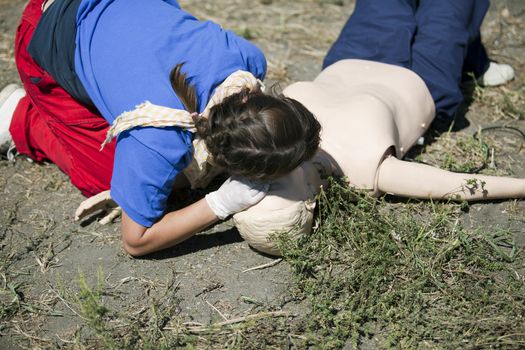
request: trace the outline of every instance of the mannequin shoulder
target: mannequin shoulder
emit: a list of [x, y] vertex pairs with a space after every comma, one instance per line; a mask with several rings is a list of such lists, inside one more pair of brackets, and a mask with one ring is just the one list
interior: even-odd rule
[[314, 81], [320, 84], [333, 84], [346, 87], [365, 86], [373, 85], [391, 89], [399, 89], [400, 85], [404, 86], [408, 86], [424, 84], [420, 77], [415, 73], [409, 69], [400, 66], [384, 63], [366, 60], [352, 59], [346, 59], [337, 62], [324, 69], [316, 78]]
[[292, 84], [285, 88], [283, 92], [284, 95], [302, 102], [303, 101], [307, 101], [313, 99], [311, 98], [317, 99], [321, 96], [326, 94], [326, 89], [323, 90], [323, 87], [316, 83], [309, 81], [301, 81]]

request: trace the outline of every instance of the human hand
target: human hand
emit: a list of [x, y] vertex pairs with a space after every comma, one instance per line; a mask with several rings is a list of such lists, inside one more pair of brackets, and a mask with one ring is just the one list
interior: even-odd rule
[[100, 210], [104, 211], [106, 214], [99, 222], [100, 224], [105, 225], [111, 222], [116, 218], [121, 215], [122, 210], [113, 200], [110, 195], [110, 191], [107, 190], [89, 198], [85, 200], [80, 204], [75, 213], [75, 221], [78, 221]]
[[223, 183], [219, 189], [206, 195], [205, 198], [210, 208], [219, 219], [224, 219], [230, 215], [244, 210], [251, 206], [253, 206], [264, 198], [269, 188], [269, 184], [249, 180], [237, 177], [230, 177]]

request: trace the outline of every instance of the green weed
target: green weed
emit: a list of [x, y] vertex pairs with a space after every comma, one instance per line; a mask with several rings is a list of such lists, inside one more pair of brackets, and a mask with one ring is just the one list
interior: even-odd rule
[[459, 223], [460, 205], [444, 203], [409, 203], [393, 208], [382, 201], [351, 190], [340, 182], [332, 181], [331, 187], [320, 195], [317, 228], [313, 234], [298, 241], [289, 240], [283, 235], [279, 240], [286, 259], [292, 266], [296, 277], [295, 283], [297, 296], [308, 300], [312, 306], [307, 318], [306, 332], [320, 336], [318, 347], [325, 349], [341, 348], [349, 338], [356, 349], [364, 342], [376, 341], [375, 348], [466, 348], [495, 347], [516, 348], [525, 345], [525, 288], [516, 270], [524, 265], [524, 257], [518, 253], [511, 233], [502, 231], [495, 234], [484, 232], [467, 232]]
[[[89, 286], [83, 272], [79, 272], [78, 284], [80, 289], [76, 294], [66, 293], [63, 289], [61, 294], [65, 295], [79, 311], [79, 315], [86, 324], [88, 332], [78, 336], [76, 342], [83, 346], [89, 345], [93, 346], [89, 332], [95, 336], [95, 346], [107, 349], [146, 349], [165, 350], [177, 348], [191, 348], [194, 337], [184, 332], [185, 328], [181, 324], [177, 316], [177, 310], [179, 302], [179, 298], [173, 298], [177, 288], [172, 283], [167, 286], [164, 294], [159, 297], [148, 297], [148, 306], [144, 311], [128, 310], [111, 310], [104, 302], [104, 295], [110, 295], [109, 288], [104, 283], [104, 274], [99, 268], [94, 288]], [[178, 328], [172, 326], [178, 324]]]
[[[108, 292], [108, 287], [104, 285], [104, 274], [99, 270], [94, 288], [89, 286], [83, 273], [79, 273], [79, 290], [72, 300], [71, 310], [79, 309], [79, 316], [86, 322], [87, 330], [77, 335], [75, 342], [80, 347], [84, 346], [111, 349], [153, 349], [157, 350], [218, 348], [223, 349], [257, 349], [280, 348], [285, 344], [289, 344], [289, 348], [301, 349], [309, 340], [300, 334], [301, 330], [288, 320], [294, 317], [285, 312], [277, 311], [262, 312], [241, 317], [224, 322], [219, 322], [206, 325], [197, 325], [193, 323], [184, 323], [178, 315], [179, 299], [175, 296], [177, 289], [171, 282], [165, 287], [165, 293], [156, 297], [149, 297], [149, 306], [143, 313], [130, 310], [111, 311], [104, 303], [104, 297]], [[61, 295], [70, 294], [62, 290]]]
[[424, 156], [418, 158], [419, 161], [423, 161], [449, 171], [465, 173], [471, 173], [478, 172], [486, 167], [489, 161], [489, 154], [491, 146], [487, 143], [481, 135], [474, 136], [462, 134], [454, 134], [448, 132], [439, 137], [436, 143], [426, 147]]
[[104, 288], [104, 278], [102, 270], [100, 268], [97, 272], [96, 284], [94, 288], [89, 287], [84, 274], [80, 270], [78, 282], [80, 290], [75, 296], [76, 304], [79, 306], [80, 314], [88, 324], [98, 338], [102, 340], [103, 344], [106, 349], [117, 349], [122, 347], [112, 334], [108, 318], [109, 310], [104, 304], [102, 299]]

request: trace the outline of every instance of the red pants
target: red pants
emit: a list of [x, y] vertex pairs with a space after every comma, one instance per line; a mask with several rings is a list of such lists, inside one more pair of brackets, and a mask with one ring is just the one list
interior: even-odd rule
[[26, 50], [38, 21], [42, 14], [41, 7], [43, 0], [30, 0], [24, 12], [16, 33], [15, 48], [15, 60], [25, 90], [27, 94], [18, 104], [11, 123], [10, 131], [18, 151], [38, 161], [50, 160], [69, 176], [73, 185], [77, 187], [84, 195], [90, 196], [105, 190], [109, 189], [113, 165], [115, 142], [106, 145], [103, 151], [99, 151], [109, 125], [96, 109], [82, 104], [74, 99], [63, 89], [41, 68], [35, 63]]

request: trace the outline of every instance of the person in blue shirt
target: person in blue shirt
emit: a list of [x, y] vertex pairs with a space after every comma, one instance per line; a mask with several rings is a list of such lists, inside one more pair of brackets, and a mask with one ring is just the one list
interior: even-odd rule
[[[85, 178], [96, 179], [98, 163], [108, 163], [107, 150], [85, 156], [85, 144], [100, 148], [85, 133], [95, 131], [90, 126], [93, 119], [104, 120], [110, 125], [120, 116], [147, 102], [173, 110], [186, 110], [196, 116], [204, 112], [209, 117], [197, 119], [197, 132], [204, 140], [216, 166], [233, 175], [220, 188], [199, 201], [181, 210], [166, 214], [167, 200], [178, 183], [184, 180], [183, 170], [192, 162], [195, 133], [178, 126], [153, 127], [137, 125], [118, 134], [114, 154], [110, 196], [122, 209], [122, 233], [124, 248], [132, 255], [142, 255], [174, 245], [213, 223], [254, 204], [264, 196], [266, 188], [265, 181], [285, 174], [313, 155], [318, 146], [320, 126], [315, 117], [298, 102], [288, 98], [264, 94], [260, 89], [242, 89], [218, 102], [207, 112], [206, 107], [220, 85], [237, 71], [247, 72], [256, 79], [263, 79], [266, 72], [266, 61], [262, 52], [252, 43], [210, 21], [201, 21], [182, 9], [176, 0], [30, 0], [23, 17], [17, 40], [17, 63], [27, 95], [20, 103], [11, 124], [18, 128], [36, 108], [40, 111], [39, 120], [53, 109], [46, 135], [39, 140], [39, 128], [25, 128], [23, 132], [34, 141], [27, 148], [22, 140], [13, 137], [16, 146], [31, 156], [31, 151], [51, 138], [54, 144], [41, 151], [47, 160], [59, 159], [65, 152], [70, 162], [64, 166], [56, 162], [72, 179], [85, 194], [92, 195], [104, 190], [103, 185], [91, 190]], [[83, 110], [72, 118], [66, 105], [75, 103]], [[46, 71], [44, 80], [34, 72]], [[95, 109], [88, 120], [81, 116]], [[48, 82], [56, 83], [50, 89]], [[62, 147], [66, 142], [72, 147]], [[105, 132], [108, 127], [98, 128]], [[89, 210], [77, 215], [84, 216]]]

